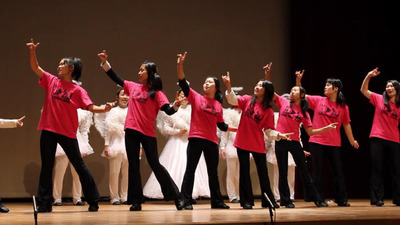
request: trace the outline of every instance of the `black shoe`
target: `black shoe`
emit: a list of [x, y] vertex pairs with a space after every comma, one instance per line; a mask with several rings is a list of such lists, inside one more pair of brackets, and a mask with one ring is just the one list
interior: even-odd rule
[[133, 204], [130, 208], [130, 211], [141, 211], [142, 209], [141, 204], [138, 204], [137, 203]]
[[222, 203], [218, 205], [212, 205], [211, 208], [214, 209], [229, 209], [231, 208], [227, 205], [223, 203]]
[[120, 201], [116, 201], [111, 204], [113, 205], [121, 205], [121, 202]]
[[288, 203], [290, 204], [286, 204], [285, 207], [288, 208], [295, 208], [295, 205], [292, 203]]
[[50, 205], [43, 205], [39, 206], [37, 210], [39, 213], [48, 212], [52, 212], [52, 206]]
[[88, 211], [93, 212], [94, 212], [98, 211], [99, 207], [97, 202], [95, 203], [90, 203], [88, 209]]
[[344, 202], [337, 202], [337, 205], [341, 207], [348, 207], [351, 205], [346, 201], [342, 201]]
[[78, 206], [83, 206], [85, 204], [81, 201], [78, 201], [78, 203], [77, 201], [75, 205]]
[[177, 210], [182, 210], [184, 208], [185, 204], [182, 198], [181, 197], [177, 197], [175, 200], [175, 205]]
[[317, 207], [328, 207], [328, 204], [324, 201], [316, 201], [314, 202]]
[[8, 213], [9, 211], [9, 209], [0, 203], [0, 212], [4, 213]]
[[252, 205], [248, 203], [244, 203], [246, 204], [243, 204], [242, 208], [243, 206], [243, 209], [252, 209]]
[[60, 202], [54, 202], [53, 205], [56, 206], [62, 206], [62, 203]]
[[239, 203], [239, 200], [238, 199], [234, 199], [230, 202], [233, 203]]
[[273, 204], [274, 209], [275, 208], [280, 208], [280, 207], [275, 201]]
[[127, 205], [128, 203], [129, 202], [125, 201], [121, 203]]
[[185, 205], [184, 208], [186, 210], [193, 210], [193, 208], [192, 204], [187, 204], [189, 205]]
[[289, 199], [293, 202], [296, 202], [296, 200], [294, 199]]
[[191, 204], [197, 204], [196, 200], [195, 199], [191, 199]]
[[376, 206], [381, 207], [384, 205], [384, 202], [381, 200], [377, 202], [376, 205]]

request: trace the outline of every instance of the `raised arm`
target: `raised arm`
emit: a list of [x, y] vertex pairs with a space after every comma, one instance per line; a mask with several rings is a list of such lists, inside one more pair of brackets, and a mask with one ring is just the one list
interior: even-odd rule
[[363, 81], [362, 85], [360, 90], [363, 94], [365, 96], [369, 99], [370, 99], [371, 93], [368, 88], [369, 86], [369, 82], [371, 77], [374, 77], [379, 75], [380, 73], [380, 71], [378, 71], [378, 67], [377, 67], [368, 73]]
[[309, 127], [305, 128], [306, 131], [309, 136], [310, 136], [322, 133], [329, 130], [334, 129], [335, 129], [337, 124], [339, 123], [336, 122], [334, 123], [332, 123], [324, 127], [316, 129], [312, 129], [312, 127]]
[[36, 53], [35, 54], [36, 50], [40, 43], [35, 43], [34, 44], [33, 37], [30, 42], [26, 43], [27, 48], [28, 47], [30, 55], [30, 61], [31, 69], [41, 78], [42, 78], [44, 71], [39, 65], [37, 60]]
[[296, 80], [296, 86], [302, 87], [300, 86], [302, 86], [301, 81], [304, 74], [305, 70], [301, 70], [303, 71], [297, 71], [295, 72]]
[[238, 102], [236, 94], [232, 91], [232, 89], [230, 79], [230, 74], [228, 70], [227, 74], [222, 76], [223, 83], [225, 84], [226, 89], [226, 93], [225, 93], [228, 103], [234, 106], [238, 105]]
[[177, 75], [179, 80], [183, 80], [185, 77], [183, 66], [183, 64], [185, 60], [187, 53], [186, 51], [183, 55], [181, 54], [176, 55], [178, 56], [177, 61]]
[[99, 59], [100, 57], [101, 62], [101, 66], [107, 74], [114, 82], [122, 87], [124, 86], [124, 79], [123, 79], [117, 75], [114, 71], [115, 70], [112, 70], [111, 66], [107, 60], [108, 58], [108, 54], [107, 56], [106, 50], [103, 50], [102, 52], [98, 54]]
[[[265, 74], [265, 80], [271, 81], [271, 74], [272, 66], [272, 62], [270, 62], [270, 63], [263, 67]], [[275, 91], [274, 94], [272, 101], [273, 99], [273, 103], [275, 101], [277, 97], [277, 93]]]

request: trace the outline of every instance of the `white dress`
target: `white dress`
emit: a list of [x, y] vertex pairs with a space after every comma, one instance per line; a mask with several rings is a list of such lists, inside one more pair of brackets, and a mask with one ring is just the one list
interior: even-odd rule
[[[165, 167], [180, 190], [186, 168], [187, 156], [188, 136], [190, 125], [191, 106], [188, 104], [186, 108], [180, 108], [176, 113], [171, 116], [167, 116], [164, 112], [160, 111], [157, 117], [157, 127], [162, 134], [168, 139], [164, 148], [159, 158], [160, 163]], [[202, 153], [195, 174], [195, 180], [192, 194], [192, 198], [195, 199], [199, 197], [210, 197], [210, 194], [207, 169], [204, 156]], [[161, 188], [153, 172], [150, 176], [143, 189], [144, 196], [155, 199], [163, 199], [164, 197], [161, 191]], [[180, 129], [184, 128], [188, 130], [185, 134], [180, 134]]]
[[[118, 106], [113, 108], [108, 113], [95, 114], [95, 126], [105, 141], [105, 145], [109, 146], [108, 150], [109, 158], [109, 180], [110, 202], [114, 204], [116, 202], [123, 203], [127, 201], [128, 177], [129, 163], [127, 157], [125, 143], [125, 135], [124, 126], [126, 119], [128, 108], [122, 108]], [[121, 180], [119, 186], [119, 179], [121, 173]], [[106, 157], [103, 150], [102, 156]]]

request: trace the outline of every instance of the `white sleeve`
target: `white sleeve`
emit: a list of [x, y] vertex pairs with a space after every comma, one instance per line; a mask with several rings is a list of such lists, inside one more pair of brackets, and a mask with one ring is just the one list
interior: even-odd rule
[[281, 139], [278, 136], [278, 134], [281, 134], [277, 131], [272, 129], [268, 129], [264, 131], [267, 136], [269, 140], [275, 140], [279, 141]]
[[0, 128], [13, 128], [17, 127], [17, 120], [15, 119], [10, 119], [12, 120], [6, 119], [0, 119]]
[[104, 70], [104, 71], [108, 72], [107, 71], [111, 69], [111, 66], [109, 62], [107, 60], [105, 63], [101, 63], [100, 65]]
[[229, 94], [226, 90], [225, 93], [228, 103], [234, 106], [238, 105], [238, 102], [236, 94], [231, 90], [231, 91]]

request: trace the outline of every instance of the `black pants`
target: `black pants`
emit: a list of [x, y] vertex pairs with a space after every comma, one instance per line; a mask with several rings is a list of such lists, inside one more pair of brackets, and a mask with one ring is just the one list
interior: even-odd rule
[[312, 201], [322, 201], [321, 197], [320, 197], [311, 177], [306, 163], [306, 159], [302, 148], [299, 141], [291, 141], [282, 140], [275, 142], [275, 151], [278, 165], [279, 169], [279, 188], [281, 204], [283, 206], [293, 203], [290, 199], [290, 192], [287, 179], [288, 165], [288, 151], [292, 154], [293, 158], [298, 170], [299, 170], [303, 181], [305, 191], [305, 195], [310, 197]]
[[79, 176], [83, 192], [87, 201], [90, 204], [99, 202], [100, 196], [98, 190], [92, 175], [83, 160], [81, 156], [78, 144], [77, 139], [70, 138], [50, 131], [43, 130], [40, 139], [40, 146], [42, 165], [40, 175], [38, 193], [38, 199], [39, 205], [47, 207], [52, 204], [52, 192], [53, 184], [52, 179], [57, 143], [62, 147], [68, 158]]
[[180, 196], [178, 188], [168, 172], [165, 167], [160, 164], [158, 156], [157, 145], [157, 141], [155, 137], [147, 136], [140, 132], [135, 130], [129, 129], [125, 129], [125, 141], [127, 154], [129, 165], [128, 192], [128, 204], [140, 204], [144, 202], [140, 171], [140, 159], [139, 161], [140, 143], [141, 143], [144, 151], [149, 164], [155, 175], [157, 179], [160, 184], [163, 195], [165, 200], [175, 200]]
[[386, 157], [387, 157], [391, 172], [393, 187], [393, 204], [400, 204], [400, 144], [390, 141], [378, 138], [371, 138], [370, 141], [371, 167], [372, 165], [371, 184], [371, 203], [376, 204], [377, 201], [384, 201], [384, 180], [383, 182], [384, 165]]
[[221, 193], [220, 188], [217, 169], [219, 161], [219, 152], [217, 144], [208, 140], [200, 138], [189, 138], [189, 141], [187, 151], [187, 165], [182, 184], [181, 191], [186, 205], [190, 205], [191, 203], [194, 182], [195, 176], [195, 172], [202, 152], [204, 152], [205, 161], [206, 161], [209, 183], [210, 192], [211, 196], [211, 205], [214, 206], [223, 205], [223, 198]]
[[347, 202], [347, 195], [345, 181], [342, 167], [340, 147], [323, 145], [318, 144], [314, 143], [309, 143], [312, 158], [313, 170], [313, 178], [318, 191], [323, 201], [325, 201], [325, 198], [323, 194], [324, 187], [323, 186], [324, 159], [327, 158], [330, 164], [333, 173], [334, 185], [335, 201], [336, 203], [343, 202]]
[[263, 197], [263, 193], [266, 193], [273, 204], [276, 203], [274, 196], [271, 189], [268, 175], [268, 171], [266, 163], [266, 153], [258, 153], [245, 150], [237, 148], [237, 152], [239, 160], [240, 168], [239, 188], [240, 196], [240, 202], [242, 207], [245, 204], [249, 204], [254, 206], [254, 199], [250, 175], [250, 153], [252, 154], [255, 162], [258, 174], [261, 192], [262, 207], [267, 207], [268, 205], [267, 200]]

